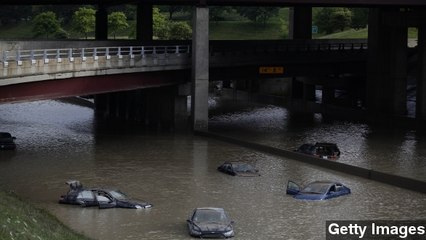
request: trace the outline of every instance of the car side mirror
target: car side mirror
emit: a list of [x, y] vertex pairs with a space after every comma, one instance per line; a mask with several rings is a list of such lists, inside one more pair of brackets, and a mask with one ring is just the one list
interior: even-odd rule
[[12, 137], [13, 140], [16, 140], [16, 137]]
[[187, 220], [188, 223], [192, 223], [192, 220], [188, 219]]
[[237, 224], [236, 223], [236, 222], [232, 220], [230, 223], [233, 225]]

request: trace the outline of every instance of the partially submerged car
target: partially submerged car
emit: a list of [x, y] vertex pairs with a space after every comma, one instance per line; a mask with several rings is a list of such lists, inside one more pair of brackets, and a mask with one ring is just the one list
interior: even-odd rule
[[251, 165], [247, 163], [239, 162], [225, 162], [217, 168], [220, 171], [227, 174], [234, 176], [260, 176], [259, 172], [256, 168]]
[[351, 190], [349, 188], [338, 182], [328, 181], [316, 181], [308, 184], [302, 189], [299, 185], [292, 181], [288, 181], [286, 193], [290, 195], [294, 195], [294, 198], [298, 199], [307, 200], [324, 200], [337, 197], [346, 195], [351, 193]]
[[308, 144], [304, 144], [294, 151], [301, 153], [310, 155], [325, 159], [335, 159], [339, 157], [340, 155], [340, 151], [336, 144], [332, 143], [326, 143], [322, 142], [324, 143]]
[[151, 208], [153, 205], [145, 202], [140, 202], [133, 200], [129, 199], [125, 194], [118, 190], [105, 189], [99, 188], [83, 188], [82, 184], [78, 181], [74, 180], [69, 180], [71, 181], [66, 182], [70, 189], [66, 195], [62, 195], [59, 200], [59, 203], [68, 204], [79, 205], [83, 207], [97, 206], [101, 209], [110, 208], [125, 208], [140, 209]]
[[204, 207], [206, 208], [198, 208], [194, 209], [193, 213], [187, 221], [188, 229], [190, 235], [194, 237], [207, 238], [227, 238], [234, 237], [234, 233], [233, 226], [234, 222], [229, 219], [223, 208]]
[[17, 137], [13, 137], [10, 133], [6, 132], [0, 132], [0, 149], [3, 150], [14, 150], [16, 147], [16, 145], [14, 141], [16, 138]]

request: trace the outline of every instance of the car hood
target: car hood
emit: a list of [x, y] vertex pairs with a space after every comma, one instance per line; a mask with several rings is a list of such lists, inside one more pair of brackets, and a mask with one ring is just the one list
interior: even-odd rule
[[202, 231], [225, 231], [225, 229], [231, 224], [229, 223], [198, 223], [196, 224], [201, 230]]
[[299, 193], [295, 195], [294, 198], [302, 200], [324, 200], [325, 196], [324, 194], [313, 194], [303, 193]]

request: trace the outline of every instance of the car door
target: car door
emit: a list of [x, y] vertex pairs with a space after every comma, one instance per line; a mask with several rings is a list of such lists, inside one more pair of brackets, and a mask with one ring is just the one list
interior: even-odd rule
[[92, 206], [97, 205], [97, 203], [94, 194], [91, 190], [84, 190], [80, 192], [79, 192], [78, 196], [77, 194], [76, 202], [83, 206]]
[[300, 192], [300, 186], [294, 182], [292, 181], [288, 181], [287, 186], [286, 193], [290, 195], [295, 195]]
[[108, 208], [112, 208], [116, 206], [115, 201], [114, 203], [113, 199], [108, 193], [104, 192], [98, 192], [96, 195], [96, 200], [99, 206], [99, 208], [103, 209]]
[[325, 199], [328, 199], [336, 197], [340, 195], [341, 194], [337, 189], [335, 184], [331, 186], [327, 192]]

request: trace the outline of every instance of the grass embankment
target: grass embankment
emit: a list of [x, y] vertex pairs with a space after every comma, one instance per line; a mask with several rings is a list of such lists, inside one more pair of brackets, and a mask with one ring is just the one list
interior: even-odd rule
[[88, 238], [74, 232], [61, 223], [53, 216], [44, 210], [35, 207], [23, 200], [19, 199], [16, 195], [0, 191], [0, 239], [7, 239], [16, 240], [20, 239], [39, 240], [41, 239], [46, 240], [88, 240]]

